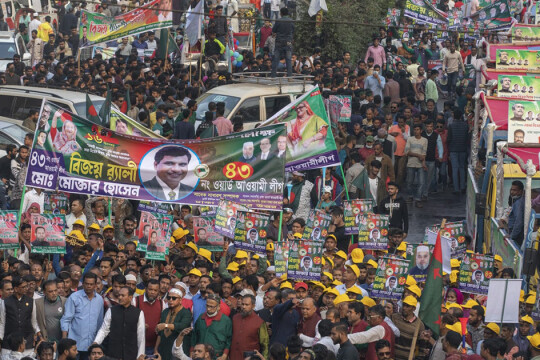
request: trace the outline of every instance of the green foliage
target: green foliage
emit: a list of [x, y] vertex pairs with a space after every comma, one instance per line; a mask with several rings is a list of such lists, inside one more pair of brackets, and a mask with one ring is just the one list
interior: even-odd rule
[[[387, 9], [394, 6], [396, 0], [326, 0], [328, 12], [323, 14], [323, 22], [320, 46], [322, 50], [322, 54], [334, 58], [342, 55], [345, 50], [351, 52], [352, 60], [355, 61], [363, 57], [373, 35], [378, 33], [379, 26], [383, 25], [387, 13]], [[310, 18], [307, 12], [309, 5], [309, 1], [297, 1], [298, 20], [310, 20], [314, 22], [297, 22], [295, 26], [295, 37], [294, 52], [298, 54], [309, 55], [317, 43], [317, 37], [315, 29], [315, 16]], [[368, 26], [359, 24], [370, 24]]]

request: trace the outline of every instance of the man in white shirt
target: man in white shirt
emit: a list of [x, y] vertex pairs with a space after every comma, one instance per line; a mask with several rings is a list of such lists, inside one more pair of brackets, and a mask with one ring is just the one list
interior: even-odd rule
[[35, 30], [37, 31], [39, 26], [41, 25], [41, 21], [39, 19], [38, 13], [34, 13], [32, 17], [33, 17], [32, 21], [29, 24], [28, 28], [28, 33], [31, 34], [33, 30]]
[[148, 32], [148, 38], [146, 41], [148, 50], [153, 50], [157, 49], [157, 41], [156, 41], [154, 32]]
[[345, 270], [342, 280], [343, 284], [336, 287], [340, 294], [345, 294], [350, 288], [354, 287], [358, 288], [362, 292], [362, 296], [365, 297], [369, 296], [368, 292], [357, 285], [356, 283], [360, 275], [360, 270], [357, 265], [345, 265]]

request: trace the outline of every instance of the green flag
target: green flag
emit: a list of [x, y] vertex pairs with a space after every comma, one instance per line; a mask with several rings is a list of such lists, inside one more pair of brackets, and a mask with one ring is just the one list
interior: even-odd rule
[[160, 34], [160, 40], [158, 45], [158, 49], [157, 58], [161, 59], [165, 59], [170, 53], [178, 51], [179, 49], [174, 39], [167, 28], [161, 29]]
[[101, 120], [102, 124], [104, 124], [108, 126], [110, 123], [111, 103], [111, 92], [109, 87], [107, 84], [107, 93], [105, 101], [103, 103], [99, 112], [99, 116]]
[[442, 300], [443, 280], [442, 276], [443, 268], [442, 262], [443, 262], [441, 243], [441, 231], [439, 231], [437, 237], [435, 246], [433, 250], [433, 255], [428, 270], [425, 287], [420, 299], [419, 317], [424, 322], [425, 326], [432, 330], [433, 334], [439, 335], [439, 326], [441, 322], [441, 308]]
[[92, 122], [93, 122], [97, 124], [101, 124], [101, 121], [95, 107], [88, 94], [86, 94], [86, 118]]

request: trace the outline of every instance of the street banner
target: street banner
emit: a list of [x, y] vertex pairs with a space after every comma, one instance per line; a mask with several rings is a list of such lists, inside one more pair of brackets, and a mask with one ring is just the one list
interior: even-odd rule
[[393, 8], [388, 8], [387, 16], [386, 17], [385, 22], [386, 26], [398, 26], [401, 14], [401, 9]]
[[508, 143], [525, 143], [536, 144], [540, 143], [540, 107], [538, 101], [530, 101], [510, 100], [508, 106]]
[[79, 26], [79, 47], [83, 48], [137, 34], [164, 28], [169, 28], [172, 24], [172, 0], [161, 1], [159, 0], [154, 0], [128, 12], [114, 17], [109, 17], [99, 13], [94, 13], [84, 9], [81, 10]]
[[369, 199], [357, 199], [355, 200], [351, 200], [343, 201], [344, 205], [344, 213], [345, 231], [345, 235], [357, 235], [359, 232], [359, 228], [360, 218], [368, 213], [373, 212], [373, 200]]
[[362, 249], [375, 250], [388, 250], [388, 236], [389, 216], [387, 215], [369, 213], [365, 214], [360, 213], [358, 221], [359, 225], [358, 238], [358, 247]]
[[203, 248], [212, 251], [217, 251], [215, 252], [223, 251], [224, 240], [222, 235], [218, 233], [214, 230], [214, 225], [216, 220], [214, 216], [197, 216], [193, 218], [193, 224], [194, 240], [196, 244], [199, 248]]
[[[441, 235], [441, 240], [448, 242], [451, 253], [451, 258], [457, 258], [463, 256], [467, 249], [467, 245], [465, 241], [465, 236], [466, 234], [464, 221], [460, 221], [458, 222], [450, 222], [445, 224], [445, 228]], [[440, 228], [440, 224], [438, 224], [427, 227], [426, 226], [424, 242], [431, 245], [435, 245], [437, 234]]]
[[279, 242], [274, 242], [274, 261], [276, 276], [280, 278], [283, 274], [287, 274], [287, 267], [289, 255], [289, 240]]
[[322, 261], [323, 241], [299, 240], [289, 240], [289, 249], [287, 279], [294, 280], [307, 280], [316, 281], [320, 280], [322, 265]]
[[445, 25], [448, 23], [447, 14], [437, 9], [432, 5], [430, 1], [424, 0], [407, 0], [404, 15], [409, 18], [413, 19], [420, 23], [435, 25]]
[[171, 207], [172, 205], [168, 203], [162, 203], [146, 201], [141, 201], [138, 206], [138, 210], [142, 212], [143, 211], [155, 213], [156, 212], [162, 214], [168, 214], [169, 211], [172, 210]]
[[68, 198], [65, 194], [59, 193], [44, 192], [45, 196], [44, 197], [44, 205], [43, 214], [61, 214], [66, 215], [68, 206]]
[[260, 255], [266, 255], [266, 240], [267, 232], [266, 230], [270, 221], [270, 216], [267, 214], [244, 211], [237, 211], [237, 220], [234, 235], [234, 242], [235, 248], [254, 252]]
[[35, 137], [25, 185], [38, 188], [90, 195], [195, 205], [217, 206], [221, 197], [226, 196], [241, 204], [263, 210], [281, 210], [283, 197], [284, 158], [271, 157], [261, 160], [262, 151], [272, 154], [275, 150], [278, 138], [284, 135], [285, 126], [275, 125], [222, 137], [198, 140], [186, 140], [175, 142], [165, 139], [153, 139], [119, 134], [68, 112], [52, 103], [45, 103], [40, 116], [39, 127], [46, 135]]
[[281, 138], [285, 143], [278, 142], [278, 151], [286, 151], [286, 172], [303, 171], [331, 166], [339, 165], [340, 161], [334, 138], [331, 130], [329, 121], [319, 87], [317, 86], [281, 110], [269, 119], [263, 122], [262, 127], [271, 124], [285, 123], [287, 128], [287, 134]]
[[331, 215], [327, 214], [323, 211], [316, 209], [311, 209], [303, 231], [302, 239], [317, 241], [325, 241], [332, 218]]
[[31, 253], [65, 254], [66, 245], [64, 229], [65, 229], [65, 215], [43, 214], [37, 214], [33, 213], [31, 217]]
[[466, 253], [461, 263], [459, 275], [459, 290], [463, 292], [481, 295], [488, 295], [489, 281], [493, 276], [493, 256], [474, 253], [474, 254]]
[[512, 44], [517, 44], [530, 45], [531, 43], [540, 42], [540, 26], [529, 25], [523, 24], [516, 24], [512, 27], [511, 36]]
[[510, 13], [510, 8], [507, 0], [498, 0], [471, 15], [471, 19], [477, 23], [477, 27], [481, 29], [497, 30], [510, 29], [514, 20], [513, 19]]
[[237, 222], [237, 211], [249, 211], [246, 207], [234, 202], [230, 200], [221, 199], [215, 216], [216, 220], [214, 226], [215, 232], [229, 238], [234, 239], [234, 235]]
[[531, 76], [509, 75], [498, 75], [498, 89], [497, 94], [499, 97], [516, 98], [527, 100], [540, 100], [540, 76]]
[[174, 220], [173, 215], [159, 213], [141, 212], [141, 215], [138, 228], [135, 235], [139, 238], [137, 245], [137, 251], [156, 252], [158, 247], [163, 245], [163, 240], [170, 238], [172, 224]]
[[536, 72], [540, 71], [540, 51], [533, 50], [507, 49], [496, 49], [496, 70], [512, 70], [519, 71]]
[[427, 277], [431, 254], [433, 250], [433, 246], [424, 244], [407, 244], [407, 259], [410, 259], [409, 269], [408, 274], [412, 276], [418, 282], [425, 282]]
[[18, 213], [17, 211], [5, 210], [0, 210], [0, 250], [17, 249], [20, 247], [18, 236], [18, 226], [17, 228]]
[[155, 133], [146, 127], [140, 124], [126, 115], [116, 109], [112, 108], [110, 118], [110, 124], [109, 128], [119, 134], [123, 134], [137, 136], [142, 137], [159, 138], [163, 139], [163, 137]]
[[371, 297], [380, 299], [395, 300], [401, 300], [408, 272], [410, 260], [386, 257], [379, 259], [379, 260], [372, 291], [371, 292]]
[[329, 114], [331, 122], [337, 126], [337, 122], [350, 122], [352, 113], [352, 97], [347, 95], [330, 95], [328, 99], [327, 104]]

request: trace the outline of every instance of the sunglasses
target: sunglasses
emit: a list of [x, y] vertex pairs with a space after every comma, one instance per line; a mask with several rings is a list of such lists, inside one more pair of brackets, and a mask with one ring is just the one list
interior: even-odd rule
[[381, 356], [390, 356], [391, 354], [391, 352], [378, 352], [378, 355]]
[[179, 299], [179, 297], [167, 296], [167, 300], [175, 300]]

